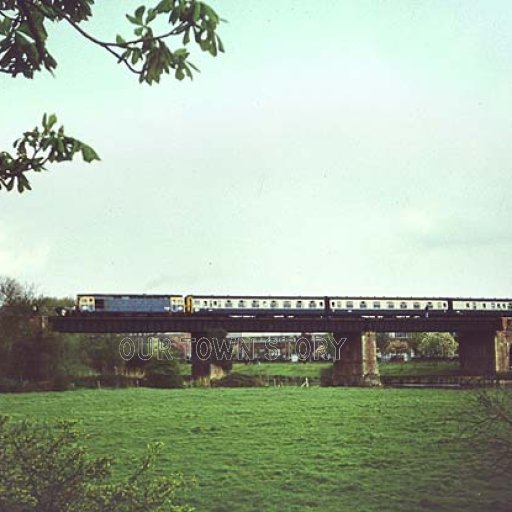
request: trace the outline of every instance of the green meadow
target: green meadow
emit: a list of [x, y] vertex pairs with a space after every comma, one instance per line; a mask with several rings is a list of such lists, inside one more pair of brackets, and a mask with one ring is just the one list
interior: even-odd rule
[[[273, 377], [320, 378], [321, 370], [332, 366], [331, 362], [299, 362], [295, 363], [289, 362], [274, 362], [270, 363], [252, 363], [248, 364], [240, 363], [234, 363], [233, 368], [233, 372], [269, 378]], [[439, 375], [451, 375], [460, 373], [458, 361], [417, 361], [413, 360], [408, 362], [387, 362], [379, 364], [379, 371], [382, 376], [416, 376]], [[181, 373], [184, 375], [189, 375], [191, 371], [191, 364], [181, 364]]]
[[197, 485], [183, 497], [200, 511], [408, 511], [428, 510], [476, 512], [509, 510], [512, 491], [508, 475], [495, 475], [481, 463], [479, 455], [486, 445], [467, 439], [460, 422], [461, 416], [470, 409], [473, 400], [472, 391], [420, 389], [383, 389], [271, 387], [267, 388], [158, 390], [141, 388], [120, 390], [90, 390], [55, 393], [0, 394], [0, 411], [16, 417], [65, 418], [78, 420], [90, 437], [87, 442], [92, 454], [112, 454], [119, 460], [118, 471], [125, 472], [133, 456], [140, 456], [147, 442], [159, 440], [167, 443], [159, 466], [162, 473], [177, 472], [197, 479]]
[[[327, 362], [300, 362], [294, 363], [288, 362], [280, 363], [247, 364], [235, 363], [233, 369], [234, 372], [265, 377], [300, 377], [319, 378], [322, 369], [331, 367], [333, 363]], [[458, 373], [459, 369], [459, 361], [413, 361], [404, 363], [398, 362], [387, 362], [379, 364], [379, 371], [382, 376], [402, 376], [409, 375], [413, 376], [428, 375], [441, 375]]]

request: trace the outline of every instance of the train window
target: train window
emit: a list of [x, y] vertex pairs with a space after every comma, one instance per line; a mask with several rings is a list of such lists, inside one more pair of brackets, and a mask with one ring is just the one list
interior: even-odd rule
[[200, 305], [200, 300], [194, 300], [194, 305]]
[[495, 309], [495, 303], [491, 303], [491, 309]]
[[420, 309], [421, 307], [420, 303], [418, 302], [414, 302], [413, 304], [413, 308], [416, 309]]
[[408, 307], [407, 303], [405, 302], [401, 302], [400, 304], [400, 308], [403, 309], [407, 309]]
[[486, 309], [487, 305], [486, 303], [482, 303], [482, 309]]
[[309, 307], [312, 308], [316, 308], [316, 302], [312, 300], [312, 301], [309, 302]]
[[245, 308], [245, 301], [243, 300], [239, 300], [238, 307], [241, 308]]
[[337, 304], [337, 308], [342, 308], [342, 301], [339, 301], [338, 299], [336, 306]]
[[360, 304], [360, 309], [366, 309], [367, 307], [367, 305], [365, 301], [361, 301]]
[[291, 308], [291, 301], [287, 300], [286, 302], [285, 300], [283, 304], [284, 308]]
[[470, 303], [466, 303], [466, 308], [470, 308]]
[[253, 300], [252, 303], [252, 307], [255, 308], [259, 308], [259, 304], [260, 305], [258, 300]]
[[232, 302], [231, 300], [227, 300], [225, 303], [225, 307], [227, 308], [231, 308], [232, 306]]
[[331, 301], [331, 303], [330, 303], [332, 308], [334, 308], [336, 304], [335, 301]]
[[96, 309], [104, 309], [104, 299], [96, 299], [96, 305], [95, 303]]
[[381, 308], [381, 304], [380, 301], [374, 301], [373, 304], [373, 308], [375, 309], [379, 309]]
[[270, 306], [273, 308], [277, 308], [277, 302], [276, 300], [272, 300]]
[[512, 309], [512, 303], [508, 303], [508, 309]]
[[299, 301], [296, 301], [296, 307], [300, 309], [300, 307], [301, 309], [303, 305], [301, 300], [297, 300]]
[[427, 308], [430, 309], [434, 307], [433, 303], [430, 301], [427, 303]]
[[346, 307], [349, 308], [353, 308], [354, 306], [354, 305], [353, 301], [347, 301], [346, 303]]
[[324, 302], [323, 301], [319, 301], [319, 307], [322, 308], [324, 307]]
[[213, 301], [213, 306], [218, 306], [218, 301], [216, 300]]
[[203, 300], [203, 306], [207, 306], [208, 305], [208, 301], [207, 300]]
[[394, 302], [392, 301], [388, 301], [387, 304], [387, 308], [390, 309], [394, 309], [395, 307]]

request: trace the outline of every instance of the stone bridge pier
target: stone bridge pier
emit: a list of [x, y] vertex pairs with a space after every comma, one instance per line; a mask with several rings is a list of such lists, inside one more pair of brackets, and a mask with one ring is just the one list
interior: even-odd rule
[[376, 354], [376, 332], [368, 332], [348, 333], [334, 333], [335, 346], [337, 346], [335, 360], [333, 364], [332, 383], [335, 386], [380, 386], [381, 384]]
[[211, 380], [216, 380], [221, 378], [231, 371], [232, 367], [231, 354], [232, 349], [225, 337], [221, 335], [217, 337], [205, 332], [190, 332], [191, 344], [192, 379], [197, 385], [209, 387]]
[[488, 375], [492, 375], [503, 372], [508, 372], [510, 368], [510, 351], [512, 339], [512, 319], [506, 318], [502, 318], [502, 329], [495, 331], [460, 331], [456, 333], [456, 338], [459, 343], [459, 357], [461, 369], [469, 374]]

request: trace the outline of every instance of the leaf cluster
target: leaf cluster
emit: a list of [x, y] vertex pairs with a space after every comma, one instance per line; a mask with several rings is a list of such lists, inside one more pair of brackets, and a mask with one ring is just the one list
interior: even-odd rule
[[56, 22], [66, 19], [73, 20], [74, 23], [79, 23], [88, 19], [91, 15], [91, 6], [95, 0], [43, 0], [1, 0], [0, 5], [0, 70], [15, 77], [20, 73], [27, 78], [33, 78], [35, 72], [45, 69], [51, 72], [57, 67], [57, 62], [47, 48], [48, 33], [45, 26], [46, 21]]
[[[80, 24], [91, 17], [94, 0], [0, 0], [0, 71], [15, 77], [20, 74], [28, 78], [33, 78], [35, 73], [44, 69], [52, 73], [57, 66], [57, 61], [48, 48], [47, 22], [66, 22], [82, 36], [107, 51], [139, 77], [139, 82], [150, 84], [159, 82], [162, 75], [174, 70], [174, 76], [179, 80], [193, 77], [192, 70], [199, 71], [189, 60], [190, 53], [186, 47], [193, 40], [202, 51], [215, 56], [224, 50], [222, 42], [216, 31], [221, 20], [215, 11], [205, 3], [195, 0], [161, 0], [153, 7], [139, 6], [133, 13], [125, 15], [133, 26], [133, 37], [127, 38], [117, 34], [115, 41], [103, 41], [90, 34]], [[181, 42], [176, 49], [171, 49], [167, 42], [170, 37], [179, 38]], [[156, 35], [154, 26], [163, 23], [169, 30]]]
[[76, 153], [81, 153], [84, 162], [89, 162], [100, 159], [93, 148], [73, 137], [66, 135], [62, 125], [56, 130], [57, 117], [53, 114], [49, 116], [45, 114], [42, 120], [42, 128], [36, 126], [33, 130], [24, 132], [23, 136], [14, 142], [15, 155], [5, 151], [0, 151], [0, 189], [4, 188], [9, 192], [16, 184], [18, 192], [22, 193], [26, 190], [31, 190], [31, 186], [25, 173], [29, 171], [41, 172], [46, 169], [46, 164], [56, 162], [71, 161]]

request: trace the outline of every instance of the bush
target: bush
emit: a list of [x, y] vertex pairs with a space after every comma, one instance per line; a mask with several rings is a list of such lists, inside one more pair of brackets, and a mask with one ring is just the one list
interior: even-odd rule
[[324, 387], [332, 386], [333, 384], [333, 367], [331, 366], [321, 370], [320, 377], [320, 385]]
[[63, 372], [59, 372], [53, 379], [52, 384], [52, 390], [55, 391], [64, 391], [70, 389], [71, 385], [71, 381], [69, 376]]
[[248, 375], [237, 373], [232, 373], [225, 376], [218, 380], [212, 381], [211, 384], [212, 387], [260, 387], [265, 386], [265, 382], [258, 376], [252, 375]]
[[138, 378], [134, 377], [116, 374], [106, 374], [102, 375], [95, 375], [85, 376], [73, 379], [72, 385], [77, 388], [97, 388], [98, 384], [102, 387], [126, 388], [138, 386]]
[[22, 389], [22, 385], [23, 385], [20, 381], [13, 379], [5, 377], [0, 377], [0, 392], [14, 392], [21, 391]]
[[183, 380], [178, 363], [175, 359], [165, 360], [152, 359], [148, 364], [146, 368], [143, 383], [146, 387], [161, 388], [183, 388]]
[[90, 458], [81, 443], [85, 436], [77, 430], [73, 422], [37, 423], [30, 420], [15, 422], [4, 416], [0, 418], [0, 510], [16, 512], [90, 512], [111, 511], [128, 512], [173, 510], [178, 512], [191, 509], [177, 505], [176, 491], [187, 484], [180, 476], [156, 478], [150, 470], [162, 447], [161, 443], [148, 446], [147, 452], [138, 466], [125, 481], [112, 480], [112, 459], [108, 457]]

